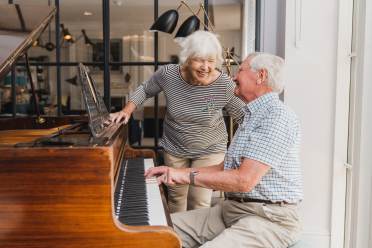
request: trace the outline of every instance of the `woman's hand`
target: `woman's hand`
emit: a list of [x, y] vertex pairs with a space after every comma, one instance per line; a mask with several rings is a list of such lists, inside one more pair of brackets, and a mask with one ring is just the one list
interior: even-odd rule
[[115, 113], [111, 113], [110, 116], [111, 121], [115, 123], [120, 123], [122, 121], [125, 123], [123, 124], [127, 124], [131, 115], [132, 114], [127, 113], [125, 110], [121, 110], [121, 111]]
[[110, 120], [115, 123], [120, 123], [122, 120], [124, 124], [127, 124], [131, 115], [135, 109], [136, 107], [136, 106], [133, 102], [129, 101], [125, 107], [125, 108], [118, 112], [110, 114]]

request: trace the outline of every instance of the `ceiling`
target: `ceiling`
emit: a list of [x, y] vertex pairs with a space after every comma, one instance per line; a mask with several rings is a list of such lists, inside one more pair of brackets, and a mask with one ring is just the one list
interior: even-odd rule
[[[102, 0], [60, 0], [60, 9], [61, 21], [66, 22], [93, 21], [102, 19]], [[110, 15], [111, 21], [121, 21], [126, 18], [129, 21], [134, 21], [144, 19], [150, 15], [147, 14], [153, 15], [154, 0], [110, 0]], [[175, 0], [159, 0], [159, 14], [170, 8], [176, 8], [181, 1]], [[31, 5], [37, 4], [38, 5], [48, 5], [48, 1], [52, 6], [55, 1], [53, 0], [13, 0], [13, 3]], [[230, 5], [239, 3], [243, 0], [209, 0], [209, 5], [213, 6]], [[186, 3], [190, 5], [193, 10], [196, 11], [202, 1], [198, 0], [185, 0]], [[85, 16], [82, 14], [87, 11], [93, 14], [90, 16]], [[186, 7], [182, 7], [179, 11], [188, 11]], [[9, 0], [0, 0], [0, 3], [7, 3]], [[153, 19], [152, 15], [150, 19]], [[142, 12], [146, 15], [141, 14]]]
[[[149, 29], [154, 19], [154, 0], [110, 0], [110, 29], [112, 33], [116, 32], [115, 36], [119, 37], [125, 34], [130, 34]], [[98, 37], [102, 35], [102, 0], [60, 0], [60, 22], [65, 24], [74, 35], [80, 34], [82, 28], [86, 29], [89, 34]], [[210, 14], [211, 19], [215, 19], [215, 25], [219, 21], [224, 24], [222, 25], [216, 25], [216, 29], [220, 29], [223, 25], [225, 29], [236, 29], [240, 27], [240, 4], [242, 0], [209, 0]], [[181, 1], [177, 0], [159, 0], [159, 16], [165, 11], [171, 9], [176, 9]], [[55, 0], [13, 0], [13, 2], [21, 5], [42, 5], [46, 6], [49, 2], [53, 7]], [[179, 24], [191, 14], [189, 10], [184, 5], [179, 9], [180, 19]], [[186, 0], [185, 2], [191, 7], [195, 13], [199, 9], [200, 3], [205, 1], [195, 0]], [[35, 13], [24, 13], [28, 16], [27, 20], [32, 23], [30, 19], [33, 15], [36, 17]], [[0, 0], [0, 4], [8, 3], [8, 0]], [[84, 15], [84, 12], [89, 12], [93, 15], [88, 16]], [[56, 25], [52, 24], [50, 28], [53, 31]], [[202, 16], [201, 12], [198, 16]]]

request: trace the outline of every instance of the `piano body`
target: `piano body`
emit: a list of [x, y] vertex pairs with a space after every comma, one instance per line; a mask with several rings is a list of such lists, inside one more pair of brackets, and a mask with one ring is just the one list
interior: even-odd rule
[[[71, 117], [44, 117], [40, 122], [40, 116], [30, 117], [4, 118], [0, 119], [0, 247], [42, 248], [47, 247], [113, 247], [181, 247], [180, 240], [171, 227], [171, 221], [158, 186], [155, 179], [144, 180], [143, 170], [154, 164], [152, 159], [137, 158], [126, 146], [127, 134], [127, 127], [121, 124], [107, 123], [108, 113], [101, 110], [101, 100], [97, 94], [93, 103], [97, 108], [88, 107], [89, 118], [80, 116]], [[11, 61], [0, 61], [0, 74], [4, 75], [9, 68], [9, 63], [15, 61], [16, 57], [11, 57]], [[23, 54], [32, 42], [28, 42], [23, 48], [11, 54]], [[15, 8], [11, 5], [0, 7], [0, 15], [9, 8]], [[87, 104], [92, 103], [91, 95], [85, 99]], [[37, 39], [32, 31], [30, 41]], [[49, 13], [55, 14], [52, 8]], [[147, 153], [140, 151], [141, 156]], [[81, 74], [81, 80], [85, 80]]]

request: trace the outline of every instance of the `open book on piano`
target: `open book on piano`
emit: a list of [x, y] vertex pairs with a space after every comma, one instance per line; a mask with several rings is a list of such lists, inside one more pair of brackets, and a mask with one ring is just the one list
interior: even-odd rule
[[[99, 95], [93, 88], [89, 96], [85, 87], [95, 87], [86, 68], [81, 64], [80, 69], [83, 92], [87, 105], [88, 119], [84, 116], [44, 117], [44, 122], [38, 122], [36, 117], [23, 117], [0, 119], [0, 247], [14, 248], [12, 247], [44, 247], [99, 247], [103, 248], [130, 247], [181, 247], [180, 240], [171, 227], [170, 218], [155, 180], [144, 180], [143, 171], [154, 164], [152, 158], [144, 158], [126, 159], [127, 126], [107, 122], [108, 114]], [[31, 37], [32, 41], [38, 37]]]

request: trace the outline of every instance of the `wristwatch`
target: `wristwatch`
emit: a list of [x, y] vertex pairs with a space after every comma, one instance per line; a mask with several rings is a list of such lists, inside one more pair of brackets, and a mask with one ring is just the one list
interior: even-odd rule
[[199, 171], [192, 171], [194, 170], [190, 171], [189, 176], [190, 181], [190, 185], [195, 185], [195, 178], [199, 173]]

